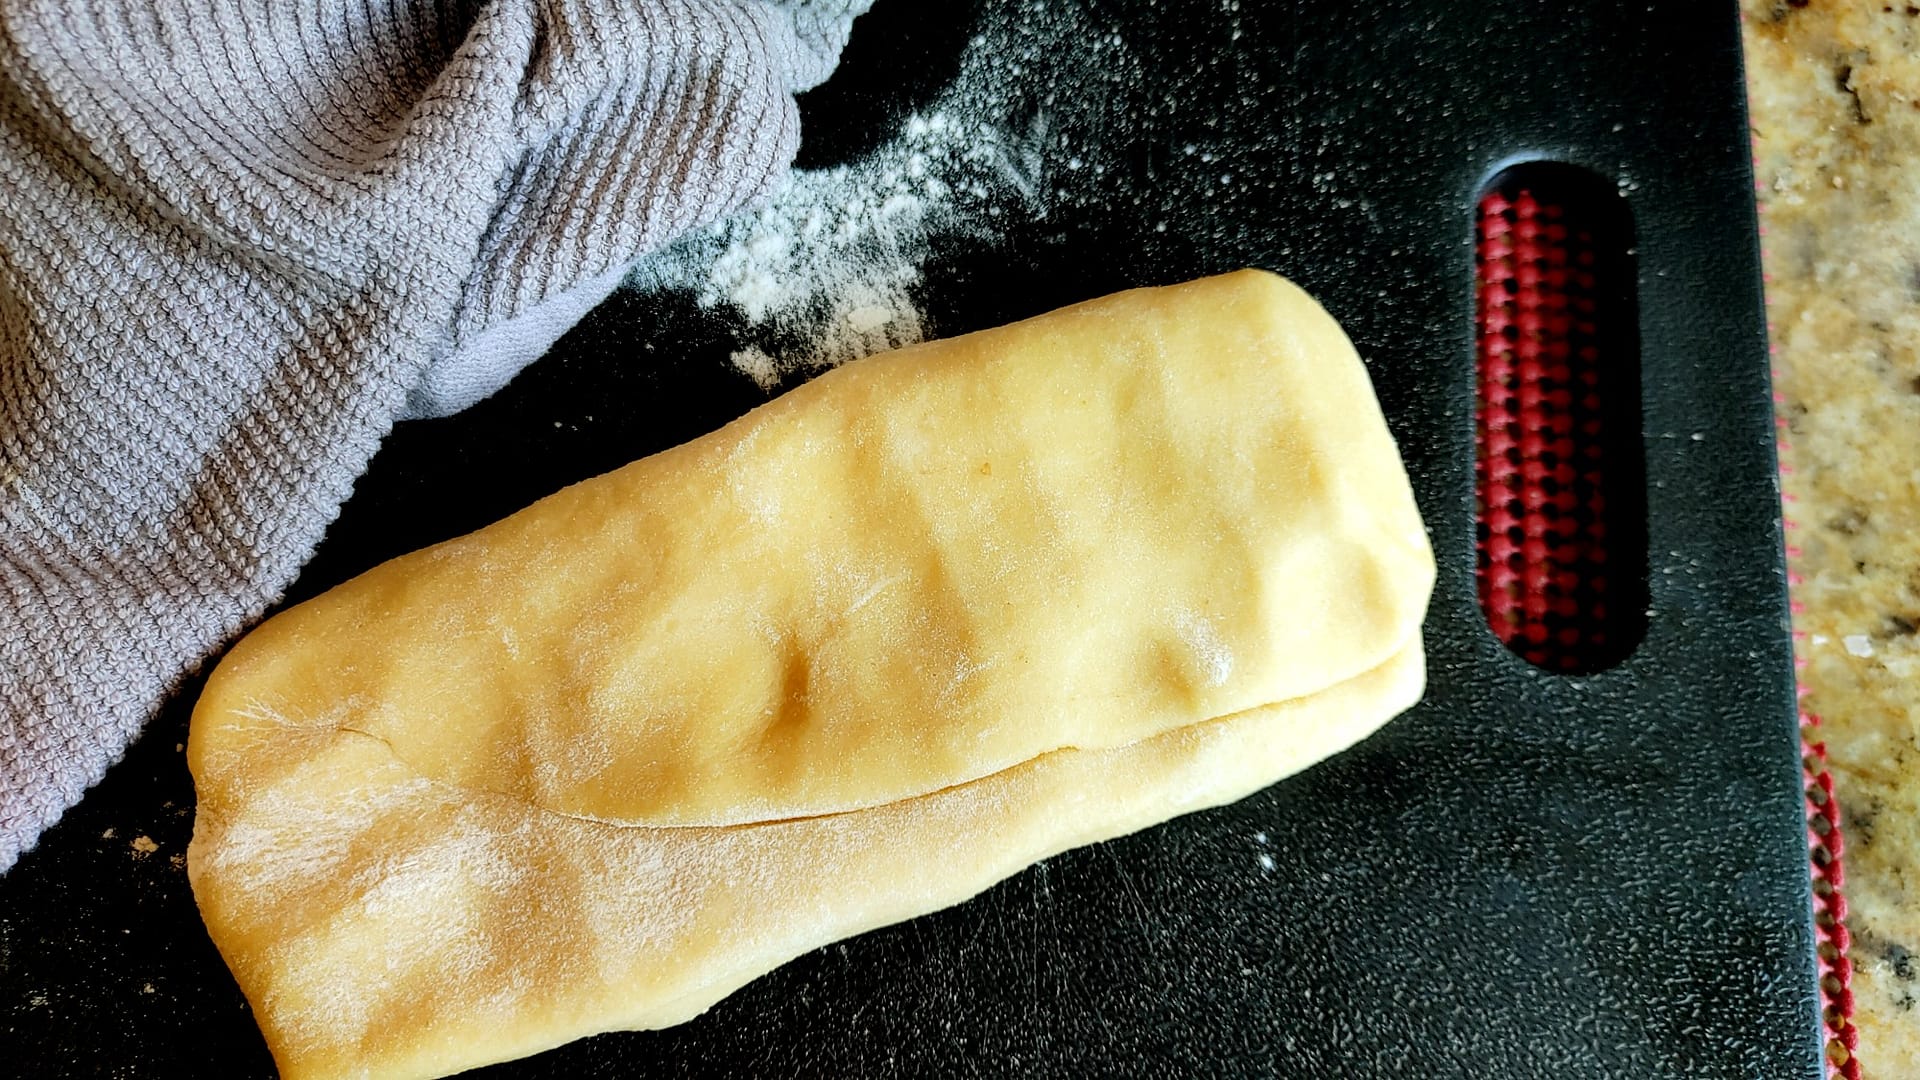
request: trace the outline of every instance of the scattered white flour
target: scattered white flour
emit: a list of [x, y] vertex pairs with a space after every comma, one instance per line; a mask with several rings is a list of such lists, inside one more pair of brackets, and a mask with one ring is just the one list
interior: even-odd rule
[[763, 205], [684, 239], [636, 265], [625, 284], [633, 289], [690, 291], [703, 309], [722, 310], [738, 320], [732, 364], [764, 389], [772, 390], [790, 373], [813, 371], [923, 340], [930, 330], [914, 294], [934, 245], [942, 237], [997, 237], [1009, 217], [1041, 218], [1056, 191], [1046, 179], [1067, 158], [1049, 110], [1063, 106], [1053, 93], [1035, 90], [1030, 65], [1044, 62], [1029, 25], [1016, 35], [1019, 19], [985, 27], [968, 44], [953, 82], [927, 109], [908, 117], [894, 137], [860, 160], [828, 169], [795, 172]]
[[780, 367], [775, 359], [756, 347], [750, 346], [731, 353], [731, 360], [735, 367], [764, 389], [771, 389], [779, 383], [781, 376]]
[[1005, 192], [1013, 165], [999, 129], [977, 116], [939, 110], [909, 118], [899, 136], [860, 161], [826, 170], [794, 173], [764, 206], [699, 233], [636, 266], [628, 283], [642, 289], [681, 288], [693, 292], [701, 308], [727, 308], [744, 323], [740, 337], [751, 342], [732, 354], [733, 365], [764, 389], [772, 390], [788, 372], [819, 369], [924, 339], [927, 327], [910, 290], [919, 284], [933, 234], [986, 230], [993, 216], [980, 211], [980, 202]]
[[1205, 674], [1207, 686], [1221, 686], [1232, 676], [1236, 659], [1231, 648], [1220, 636], [1211, 620], [1183, 611], [1176, 616], [1176, 627], [1183, 642], [1187, 646], [1200, 670]]

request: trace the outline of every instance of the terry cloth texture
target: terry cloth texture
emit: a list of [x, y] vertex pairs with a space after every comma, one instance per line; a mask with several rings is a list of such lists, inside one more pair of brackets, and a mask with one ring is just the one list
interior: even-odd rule
[[862, 0], [319, 0], [142, 0], [136, 4], [9, 0], [0, 4], [0, 870], [4, 870], [105, 772], [173, 688], [284, 592], [396, 418], [453, 412], [494, 391], [612, 288], [631, 259], [770, 190], [790, 163], [800, 138], [793, 96], [830, 73]]

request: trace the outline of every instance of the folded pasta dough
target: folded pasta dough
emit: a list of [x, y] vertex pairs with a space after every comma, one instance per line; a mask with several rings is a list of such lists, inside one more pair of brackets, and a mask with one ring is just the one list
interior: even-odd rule
[[961, 900], [1044, 855], [1235, 798], [1346, 746], [1416, 700], [1423, 680], [1418, 630], [1433, 579], [1432, 559], [1405, 476], [1359, 360], [1333, 321], [1299, 289], [1268, 273], [1245, 271], [1179, 286], [1129, 291], [995, 330], [875, 356], [822, 376], [709, 436], [566, 489], [480, 532], [394, 560], [262, 624], [222, 660], [196, 706], [188, 752], [200, 803], [188, 868], [203, 915], [287, 1077], [435, 1075], [536, 1051], [595, 1031], [671, 1025], [807, 948]]

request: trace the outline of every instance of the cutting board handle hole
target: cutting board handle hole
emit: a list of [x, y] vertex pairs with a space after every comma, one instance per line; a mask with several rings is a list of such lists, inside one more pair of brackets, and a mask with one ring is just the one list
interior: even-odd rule
[[1644, 637], [1647, 602], [1646, 513], [1632, 217], [1615, 186], [1585, 169], [1554, 162], [1529, 162], [1500, 173], [1482, 195], [1476, 216], [1476, 349], [1478, 362], [1476, 428], [1477, 588], [1481, 609], [1493, 634], [1517, 655], [1545, 671], [1584, 675], [1614, 666], [1627, 657]]

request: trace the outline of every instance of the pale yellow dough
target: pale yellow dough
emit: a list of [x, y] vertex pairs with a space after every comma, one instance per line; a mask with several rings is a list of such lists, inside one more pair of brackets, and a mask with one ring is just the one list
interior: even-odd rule
[[236, 646], [210, 678], [194, 716], [188, 755], [200, 801], [188, 867], [203, 914], [287, 1077], [430, 1076], [523, 1055], [597, 1031], [675, 1024], [807, 948], [960, 901], [1044, 855], [1241, 797], [1352, 743], [1419, 698], [1423, 678], [1418, 630], [1432, 583], [1433, 561], [1399, 460], [1354, 350], [1327, 314], [1284, 279], [1250, 270], [1168, 288], [1130, 291], [995, 330], [902, 350], [832, 371], [709, 436], [562, 491], [480, 532], [395, 560], [267, 622]]

